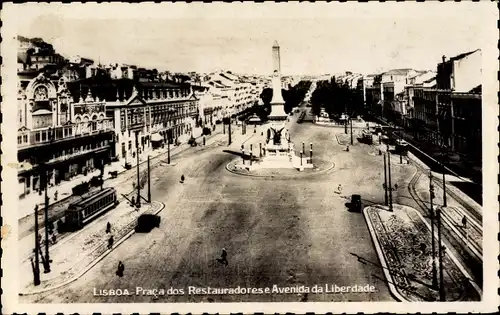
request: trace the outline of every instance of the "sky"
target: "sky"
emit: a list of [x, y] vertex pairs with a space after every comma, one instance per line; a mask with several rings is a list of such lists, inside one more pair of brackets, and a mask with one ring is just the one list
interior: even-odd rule
[[52, 44], [57, 51], [66, 57], [77, 55], [105, 63], [123, 63], [175, 72], [229, 70], [237, 73], [268, 74], [272, 72], [272, 46], [275, 39], [279, 42], [281, 50], [281, 68], [284, 75], [313, 75], [351, 71], [366, 74], [384, 71], [395, 68], [435, 69], [442, 56], [453, 56], [483, 47], [496, 27], [496, 19], [488, 19], [487, 9], [495, 11], [495, 6], [455, 3], [429, 3], [362, 4], [352, 3], [252, 4], [174, 4], [170, 3], [156, 4], [27, 4], [15, 6], [10, 16], [17, 16], [17, 34], [28, 37], [40, 37]]

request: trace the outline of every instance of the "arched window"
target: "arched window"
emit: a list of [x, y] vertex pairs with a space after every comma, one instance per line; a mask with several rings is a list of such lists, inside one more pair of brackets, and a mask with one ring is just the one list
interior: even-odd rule
[[105, 119], [104, 114], [101, 113], [99, 116], [99, 119], [104, 119], [104, 117]]
[[95, 114], [93, 115], [92, 116], [92, 120], [97, 120], [97, 115]]

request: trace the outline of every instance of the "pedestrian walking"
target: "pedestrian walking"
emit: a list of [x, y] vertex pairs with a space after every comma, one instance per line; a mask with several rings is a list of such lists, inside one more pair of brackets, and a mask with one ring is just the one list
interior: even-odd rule
[[462, 224], [465, 229], [467, 225], [467, 217], [464, 215], [462, 219]]
[[184, 175], [181, 175], [181, 183], [183, 183], [185, 179]]
[[54, 234], [56, 233], [52, 234], [52, 244], [55, 244], [56, 242], [56, 234]]
[[347, 145], [346, 150], [346, 152], [349, 152], [349, 145]]
[[340, 183], [337, 188], [337, 191], [334, 193], [341, 194], [342, 190], [342, 186]]
[[116, 273], [119, 277], [123, 277], [124, 273], [124, 268], [125, 270], [124, 264], [120, 261], [119, 261]]
[[58, 191], [56, 190], [54, 194], [54, 201], [57, 201], [58, 199]]
[[108, 249], [111, 249], [113, 246], [114, 241], [113, 236], [109, 236], [111, 237], [108, 239]]
[[221, 257], [217, 259], [219, 262], [227, 266], [228, 264], [227, 256], [227, 252], [225, 248], [222, 248]]
[[106, 227], [106, 233], [110, 233], [111, 231], [111, 225], [108, 221]]
[[135, 201], [135, 197], [132, 197], [131, 200], [131, 206], [135, 206], [136, 202]]

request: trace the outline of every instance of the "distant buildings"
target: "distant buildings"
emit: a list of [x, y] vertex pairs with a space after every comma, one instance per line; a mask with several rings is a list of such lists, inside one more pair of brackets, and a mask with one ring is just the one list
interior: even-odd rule
[[191, 136], [201, 136], [201, 126], [212, 127], [224, 117], [242, 114], [259, 99], [262, 91], [269, 81], [266, 77], [236, 75], [229, 71], [221, 71], [207, 75], [190, 72], [186, 74], [165, 72], [123, 64], [100, 65], [87, 58], [76, 56], [67, 59], [58, 54], [51, 45], [38, 38], [31, 39], [18, 36], [18, 159], [20, 164], [18, 175], [21, 197], [36, 192], [41, 193], [41, 181], [47, 173], [49, 185], [57, 185], [61, 182], [90, 171], [113, 160], [122, 160], [124, 165], [134, 162], [138, 154], [142, 160], [148, 151], [165, 144], [186, 142]]

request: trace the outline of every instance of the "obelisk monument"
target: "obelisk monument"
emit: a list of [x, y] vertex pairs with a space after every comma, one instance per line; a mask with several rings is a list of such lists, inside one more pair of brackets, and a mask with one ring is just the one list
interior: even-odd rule
[[277, 41], [275, 41], [272, 48], [273, 66], [273, 75], [272, 80], [273, 96], [271, 102], [271, 112], [268, 117], [268, 120], [278, 121], [287, 120], [287, 115], [284, 110], [284, 106], [285, 102], [283, 99], [281, 91], [281, 79], [280, 56], [280, 49], [279, 45]]

